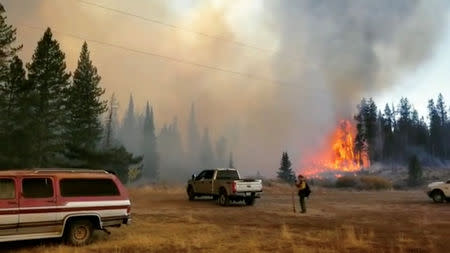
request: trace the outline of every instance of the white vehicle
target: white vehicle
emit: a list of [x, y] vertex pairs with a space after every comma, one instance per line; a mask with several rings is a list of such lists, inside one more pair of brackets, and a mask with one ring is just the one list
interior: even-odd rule
[[443, 203], [445, 199], [446, 200], [450, 202], [450, 180], [446, 181], [448, 182], [434, 182], [428, 185], [427, 194], [434, 202], [439, 203]]

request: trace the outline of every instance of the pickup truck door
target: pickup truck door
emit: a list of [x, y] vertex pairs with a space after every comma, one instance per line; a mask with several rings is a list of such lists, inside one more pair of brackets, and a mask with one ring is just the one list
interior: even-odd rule
[[25, 177], [21, 179], [21, 192], [19, 200], [19, 205], [20, 213], [19, 218], [18, 233], [21, 234], [46, 233], [56, 233], [61, 231], [62, 226], [62, 222], [57, 222], [55, 180], [50, 177]]
[[197, 180], [195, 182], [196, 189], [195, 189], [197, 193], [204, 194], [211, 194], [212, 192], [212, 183], [215, 172], [214, 170], [207, 170], [202, 173], [200, 178]]
[[16, 234], [19, 218], [19, 212], [17, 183], [15, 178], [5, 177], [1, 177], [0, 180], [0, 236], [12, 235]]

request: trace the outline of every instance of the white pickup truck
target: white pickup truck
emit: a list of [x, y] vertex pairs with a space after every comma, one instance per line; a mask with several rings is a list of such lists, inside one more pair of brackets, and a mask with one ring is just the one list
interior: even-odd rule
[[428, 185], [427, 194], [430, 198], [432, 198], [434, 202], [439, 203], [443, 203], [445, 199], [446, 200], [450, 202], [450, 180], [446, 181], [448, 182], [435, 182]]
[[253, 205], [256, 198], [259, 198], [262, 191], [262, 180], [248, 179], [242, 179], [236, 169], [214, 169], [212, 170], [205, 170], [197, 175], [193, 175], [191, 180], [188, 181], [187, 188], [187, 192], [189, 200], [193, 200], [197, 197], [204, 196], [212, 196], [220, 205], [224, 206], [229, 205], [230, 201], [244, 201], [248, 205]]

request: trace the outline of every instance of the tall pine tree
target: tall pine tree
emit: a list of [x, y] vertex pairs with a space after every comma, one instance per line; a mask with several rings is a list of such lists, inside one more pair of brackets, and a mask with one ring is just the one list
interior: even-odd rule
[[191, 106], [191, 110], [188, 125], [188, 150], [187, 150], [189, 161], [189, 166], [193, 168], [200, 166], [200, 161], [199, 161], [201, 146], [201, 142], [198, 128], [196, 118], [196, 113], [195, 108], [193, 103]]
[[209, 131], [206, 127], [202, 138], [201, 147], [200, 157], [201, 167], [204, 168], [213, 168], [215, 159], [209, 135]]
[[9, 120], [4, 121], [0, 121], [0, 129], [4, 130], [0, 138], [3, 145], [0, 146], [0, 168], [20, 168], [33, 166], [30, 159], [32, 154], [30, 148], [32, 145], [31, 138], [33, 134], [32, 130], [33, 128], [31, 120], [32, 104], [34, 100], [33, 93], [25, 77], [25, 72], [22, 61], [15, 55], [9, 67], [9, 73], [8, 78], [3, 87], [6, 103], [1, 106], [2, 110], [2, 115]]
[[[14, 57], [17, 51], [21, 49], [21, 45], [16, 46], [16, 30], [12, 26], [7, 24], [5, 10], [2, 4], [0, 2], [0, 143], [2, 143], [0, 150], [0, 168], [4, 168], [13, 166], [12, 157], [10, 157], [12, 151], [10, 142], [13, 135], [11, 126], [18, 127], [23, 126], [22, 122], [14, 122], [11, 117], [12, 110], [18, 110], [18, 94], [20, 91], [23, 84], [22, 80], [14, 80], [15, 78], [22, 79], [23, 74], [19, 70], [18, 65], [23, 69], [21, 60]], [[24, 141], [19, 139], [16, 141]], [[15, 67], [17, 69], [11, 69]]]
[[291, 184], [295, 182], [295, 175], [291, 167], [291, 165], [292, 165], [287, 152], [283, 152], [280, 164], [280, 167], [277, 174], [278, 179]]
[[102, 100], [101, 96], [106, 92], [99, 85], [101, 78], [98, 74], [96, 68], [91, 61], [87, 43], [84, 42], [78, 62], [78, 66], [73, 75], [73, 82], [68, 91], [68, 111], [69, 117], [66, 131], [68, 146], [71, 147], [93, 150], [95, 149], [101, 137], [103, 130], [100, 120], [101, 115], [106, 111], [107, 105], [107, 101]]
[[143, 175], [145, 178], [153, 181], [157, 181], [159, 176], [159, 162], [160, 162], [158, 153], [156, 136], [155, 131], [153, 109], [151, 109], [149, 103], [147, 102], [145, 114], [143, 131], [142, 148], [144, 158], [144, 162]]
[[48, 28], [41, 39], [40, 39], [33, 55], [31, 63], [27, 64], [29, 82], [36, 94], [37, 100], [33, 107], [33, 128], [34, 132], [33, 137], [34, 161], [34, 165], [41, 167], [56, 166], [64, 146], [64, 133], [68, 117], [67, 106], [67, 102], [70, 73], [66, 72], [65, 55], [61, 50], [58, 42], [54, 39], [50, 28]]
[[8, 25], [6, 21], [7, 19], [3, 5], [0, 2], [0, 85], [6, 81], [8, 74], [8, 68], [10, 61], [16, 54], [16, 52], [22, 48], [22, 45], [14, 45], [16, 41], [16, 29], [9, 25]]
[[133, 97], [131, 93], [130, 96], [127, 110], [124, 118], [122, 124], [120, 131], [120, 142], [124, 145], [126, 149], [135, 154], [139, 153], [140, 148], [139, 145], [140, 135], [140, 131], [138, 134], [138, 128], [135, 111], [135, 107]]

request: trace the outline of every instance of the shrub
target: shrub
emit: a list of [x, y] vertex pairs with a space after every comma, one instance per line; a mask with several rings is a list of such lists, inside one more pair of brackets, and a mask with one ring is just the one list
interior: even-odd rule
[[365, 190], [378, 190], [391, 189], [392, 187], [392, 183], [388, 180], [384, 178], [377, 176], [363, 176], [359, 178], [361, 188]]
[[354, 176], [342, 176], [336, 180], [336, 187], [341, 188], [353, 188], [357, 186], [358, 185], [358, 181], [356, 177]]

